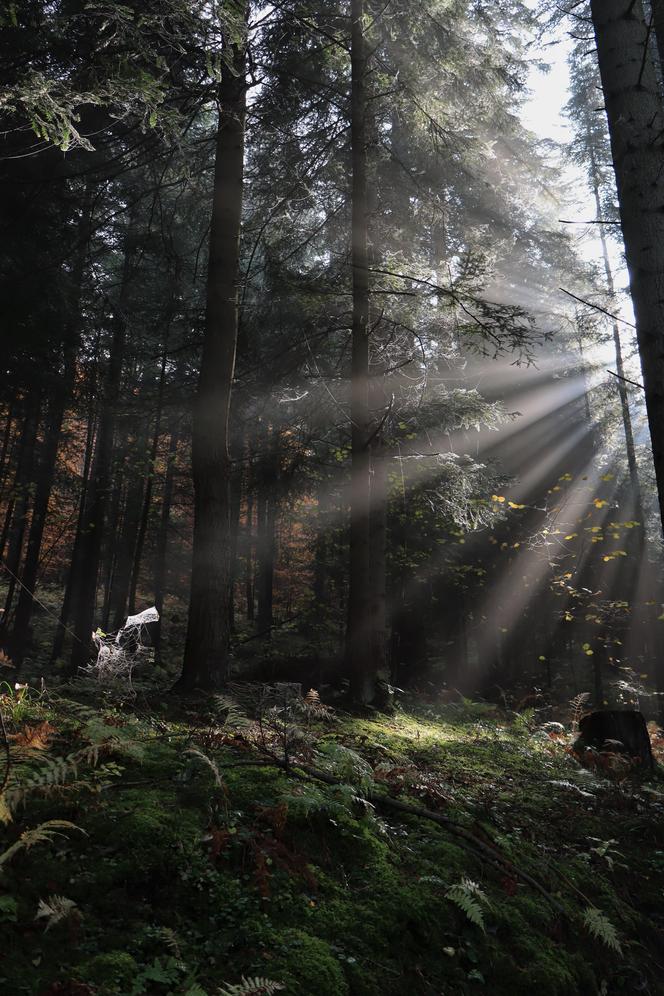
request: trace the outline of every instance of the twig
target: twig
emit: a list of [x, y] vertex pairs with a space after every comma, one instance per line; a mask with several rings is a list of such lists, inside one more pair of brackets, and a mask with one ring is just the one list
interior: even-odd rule
[[592, 225], [596, 224], [601, 225], [618, 226], [622, 223], [618, 220], [610, 220], [598, 219], [578, 221], [563, 219], [558, 219], [559, 223], [571, 225]]
[[613, 371], [607, 368], [607, 372], [609, 373], [617, 379], [631, 385], [639, 388], [645, 391], [645, 387], [641, 384], [624, 377]]
[[622, 322], [632, 328], [637, 328], [634, 324], [607, 310], [570, 292], [561, 286], [559, 290], [576, 301], [584, 305], [592, 308], [616, 321]]

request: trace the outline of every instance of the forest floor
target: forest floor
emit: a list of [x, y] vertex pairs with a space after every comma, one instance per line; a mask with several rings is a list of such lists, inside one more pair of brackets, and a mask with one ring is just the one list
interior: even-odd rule
[[140, 996], [286, 993], [295, 996], [423, 996], [488, 992], [507, 995], [664, 993], [664, 779], [659, 769], [647, 781], [598, 754], [591, 772], [570, 754], [571, 734], [541, 727], [535, 714], [507, 714], [483, 703], [437, 704], [360, 718], [324, 709], [313, 695], [296, 703], [280, 691], [184, 701], [153, 694], [124, 705], [102, 702], [64, 685], [56, 690], [17, 688], [0, 686], [11, 759], [0, 828], [0, 990], [8, 996]]

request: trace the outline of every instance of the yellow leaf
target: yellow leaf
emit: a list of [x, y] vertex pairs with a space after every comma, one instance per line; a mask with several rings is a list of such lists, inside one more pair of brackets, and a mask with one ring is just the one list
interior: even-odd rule
[[578, 537], [578, 533], [571, 533], [571, 534], [564, 536], [565, 540], [571, 540]]
[[491, 496], [491, 500], [498, 503], [504, 503], [506, 499], [505, 498], [504, 496], [499, 496], [495, 494]]
[[593, 503], [596, 508], [600, 509], [608, 505], [608, 503], [606, 500], [602, 500], [597, 498], [593, 498]]
[[525, 508], [525, 505], [512, 502], [513, 501], [508, 501], [508, 506], [512, 509], [521, 509]]

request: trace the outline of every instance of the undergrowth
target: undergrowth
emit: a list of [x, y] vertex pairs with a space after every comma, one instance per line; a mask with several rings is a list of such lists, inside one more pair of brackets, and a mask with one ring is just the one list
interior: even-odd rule
[[657, 773], [650, 782], [583, 769], [569, 752], [570, 735], [539, 728], [533, 716], [509, 717], [482, 704], [468, 703], [364, 719], [335, 715], [314, 696], [295, 700], [288, 686], [235, 690], [227, 697], [155, 704], [134, 712], [47, 691], [6, 688], [0, 698], [8, 732], [9, 762], [0, 808], [0, 990], [15, 996], [249, 996], [282, 992], [296, 996], [383, 996], [490, 993], [523, 994], [664, 993], [658, 948], [664, 921], [664, 792]]

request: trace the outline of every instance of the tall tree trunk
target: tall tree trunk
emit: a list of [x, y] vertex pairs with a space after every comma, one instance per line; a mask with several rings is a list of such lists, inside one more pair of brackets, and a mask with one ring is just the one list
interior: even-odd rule
[[27, 442], [26, 430], [26, 411], [25, 402], [22, 402], [23, 412], [23, 417], [17, 416], [17, 426], [14, 436], [12, 451], [16, 451], [15, 462], [10, 458], [15, 454], [10, 454], [6, 470], [7, 474], [10, 470], [9, 461], [15, 466], [11, 488], [8, 496], [0, 539], [0, 560], [4, 559], [6, 546], [9, 536], [16, 500], [20, 487], [20, 472], [21, 462], [24, 458], [24, 453]]
[[10, 639], [11, 656], [17, 666], [21, 664], [25, 653], [33, 604], [33, 595], [36, 583], [42, 541], [55, 474], [58, 449], [65, 410], [73, 389], [75, 377], [75, 353], [71, 351], [67, 357], [62, 386], [48, 411], [48, 423], [44, 429], [44, 436], [37, 469], [33, 512], [31, 521], [16, 613]]
[[653, 65], [647, 53], [648, 30], [640, 0], [590, 0], [617, 187], [623, 236], [636, 322], [661, 519], [664, 528], [664, 171], [661, 166], [664, 147], [664, 115]]
[[257, 632], [269, 638], [273, 624], [273, 600], [276, 516], [278, 504], [277, 489], [276, 453], [273, 440], [268, 440], [264, 459], [265, 463], [259, 487], [257, 537], [257, 609], [256, 626]]
[[28, 398], [23, 427], [23, 435], [15, 479], [13, 512], [8, 535], [8, 547], [6, 561], [6, 573], [8, 577], [8, 586], [0, 629], [4, 634], [7, 630], [19, 571], [24, 538], [29, 514], [31, 485], [33, 481], [33, 470], [39, 418], [40, 398], [36, 395]]
[[2, 444], [2, 451], [0, 455], [0, 497], [4, 492], [4, 488], [5, 482], [10, 465], [11, 451], [12, 431], [14, 415], [14, 409], [13, 404], [10, 404], [7, 414]]
[[148, 459], [148, 432], [149, 424], [145, 416], [139, 416], [139, 428], [130, 446], [125, 465], [125, 470], [128, 476], [123, 520], [119, 540], [111, 593], [110, 612], [112, 630], [121, 630], [127, 617], [132, 575], [146, 489], [146, 466]]
[[368, 600], [370, 565], [370, 479], [369, 340], [369, 300], [368, 233], [366, 92], [367, 56], [363, 22], [363, 0], [351, 0], [351, 148], [352, 170], [352, 223], [351, 246], [352, 276], [351, 437], [351, 503], [348, 619], [346, 641], [346, 662], [353, 700], [362, 704], [371, 702], [374, 696], [374, 676], [371, 665], [371, 632], [369, 623]]
[[55, 633], [49, 664], [53, 664], [61, 658], [63, 651], [73, 602], [75, 581], [78, 576], [82, 542], [82, 533], [88, 484], [90, 474], [94, 444], [96, 415], [95, 410], [94, 397], [91, 397], [90, 402], [83, 467], [81, 477], [81, 490], [79, 498], [78, 514], [70, 563], [67, 575], [63, 600]]
[[251, 451], [248, 449], [247, 484], [245, 540], [245, 584], [246, 618], [248, 622], [253, 622], [255, 605], [254, 600], [254, 496], [253, 486], [254, 488], [251, 457]]
[[106, 519], [107, 503], [112, 481], [113, 443], [116, 420], [116, 407], [119, 398], [126, 343], [127, 324], [126, 315], [134, 252], [134, 219], [130, 216], [125, 240], [123, 269], [119, 298], [114, 317], [109, 357], [105, 375], [95, 448], [81, 530], [80, 555], [77, 566], [77, 576], [73, 582], [76, 589], [71, 666], [73, 672], [88, 663], [92, 655], [92, 638], [95, 614], [98, 572]]
[[153, 492], [155, 467], [158, 453], [161, 428], [166, 369], [168, 339], [164, 343], [164, 349], [157, 390], [157, 402], [154, 427], [150, 451], [142, 509], [134, 552], [128, 600], [128, 609], [130, 614], [134, 614], [136, 607], [136, 598], [144, 546], [148, 527]]
[[651, 0], [652, 20], [652, 29], [654, 29], [657, 53], [660, 65], [660, 78], [664, 78], [664, 0]]
[[[618, 320], [612, 319], [612, 331], [618, 379], [617, 383], [620, 401], [626, 452], [629, 473], [637, 516], [643, 524], [643, 514], [641, 492], [635, 450], [633, 430], [626, 382], [619, 325]], [[615, 302], [615, 288], [606, 235], [605, 227], [601, 222], [602, 215], [599, 172], [588, 126], [587, 132], [591, 161], [591, 178], [597, 218], [607, 290], [611, 301]]]
[[244, 448], [244, 440], [241, 434], [239, 440], [234, 449], [230, 488], [231, 492], [230, 523], [230, 581], [229, 604], [229, 627], [230, 633], [235, 633], [235, 586], [238, 570], [238, 550], [239, 528], [242, 498], [242, 482], [243, 476], [242, 459]]
[[371, 483], [370, 544], [371, 563], [368, 611], [372, 645], [371, 671], [376, 675], [388, 676], [388, 645], [386, 597], [387, 500], [387, 489], [388, 485], [387, 464], [382, 438], [379, 433], [372, 442], [371, 449], [372, 466]]
[[160, 659], [161, 655], [163, 626], [162, 620], [167, 573], [167, 561], [170, 518], [173, 494], [175, 465], [179, 440], [179, 429], [174, 424], [171, 428], [161, 508], [161, 515], [156, 547], [154, 582], [154, 604], [159, 614], [159, 619], [153, 634], [156, 661]]
[[214, 688], [227, 681], [229, 665], [230, 501], [229, 411], [237, 342], [239, 259], [244, 173], [244, 141], [246, 106], [246, 43], [242, 42], [232, 47], [232, 69], [224, 65], [218, 95], [219, 111], [207, 282], [206, 324], [192, 436], [192, 466], [194, 490], [194, 527], [192, 569], [188, 624], [182, 674], [178, 685], [182, 688]]
[[74, 257], [70, 274], [68, 312], [64, 341], [64, 362], [61, 381], [55, 387], [55, 395], [48, 413], [48, 424], [44, 430], [44, 437], [36, 484], [33, 514], [29, 534], [21, 587], [11, 639], [13, 659], [18, 666], [24, 658], [33, 606], [33, 594], [37, 580], [43, 537], [56, 470], [57, 458], [65, 412], [74, 390], [76, 377], [76, 364], [81, 332], [81, 297], [92, 222], [92, 199], [86, 187], [78, 227], [78, 247]]
[[331, 481], [323, 476], [319, 484], [317, 496], [317, 513], [315, 523], [316, 534], [314, 544], [314, 560], [312, 592], [315, 610], [318, 611], [327, 604], [329, 593], [329, 533], [328, 535], [330, 514], [332, 508], [331, 493]]

